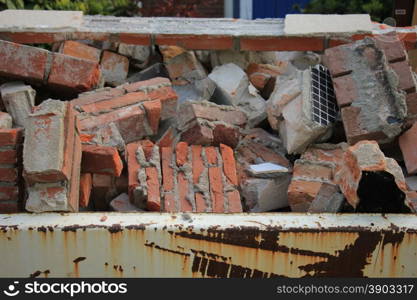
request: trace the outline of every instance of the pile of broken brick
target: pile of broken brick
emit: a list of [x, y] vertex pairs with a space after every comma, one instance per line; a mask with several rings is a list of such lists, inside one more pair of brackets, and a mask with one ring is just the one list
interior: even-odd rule
[[146, 46], [86, 41], [66, 41], [52, 46], [51, 50], [0, 40], [0, 213], [62, 211], [109, 211], [207, 212], [224, 213], [281, 211], [308, 212], [367, 212], [400, 213], [414, 212], [417, 204], [417, 149], [417, 103], [416, 76], [409, 66], [407, 54], [402, 43], [394, 33], [325, 49], [323, 54], [309, 52], [191, 51], [175, 46]]

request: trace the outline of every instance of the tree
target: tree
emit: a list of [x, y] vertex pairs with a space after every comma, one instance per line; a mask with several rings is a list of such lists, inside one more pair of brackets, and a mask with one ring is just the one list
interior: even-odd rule
[[347, 1], [333, 0], [312, 0], [306, 7], [303, 11], [305, 13], [328, 14], [345, 14], [366, 13], [370, 14], [373, 21], [379, 22], [383, 22], [387, 18], [392, 16], [393, 6], [394, 1], [390, 0], [351, 0]]

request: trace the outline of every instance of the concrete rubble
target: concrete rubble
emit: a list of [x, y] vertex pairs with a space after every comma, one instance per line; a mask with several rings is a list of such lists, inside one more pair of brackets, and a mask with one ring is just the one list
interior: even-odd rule
[[[409, 45], [394, 33], [372, 37], [372, 27], [368, 15], [342, 18], [325, 18], [322, 25], [313, 24], [318, 16], [309, 16], [306, 24], [299, 21], [306, 16], [290, 16], [285, 27], [286, 37], [280, 41], [282, 51], [270, 51], [269, 40], [237, 37], [231, 49], [227, 38], [206, 48], [207, 42], [193, 37], [178, 41], [173, 36], [165, 46], [157, 34], [150, 43], [129, 44], [131, 37], [91, 40], [85, 35], [82, 39], [52, 40], [51, 51], [18, 43], [13, 38], [0, 40], [0, 179], [0, 213], [61, 211], [66, 212], [83, 211], [233, 213], [251, 212], [354, 213], [413, 213], [417, 207], [417, 95], [416, 75], [410, 67], [407, 52]], [[332, 39], [337, 33], [350, 31], [362, 33], [351, 40], [348, 35]], [[325, 43], [319, 36], [324, 25], [329, 36]], [[296, 40], [298, 51], [287, 51]], [[51, 26], [60, 28], [60, 21], [55, 19]], [[334, 28], [328, 27], [337, 19]]]

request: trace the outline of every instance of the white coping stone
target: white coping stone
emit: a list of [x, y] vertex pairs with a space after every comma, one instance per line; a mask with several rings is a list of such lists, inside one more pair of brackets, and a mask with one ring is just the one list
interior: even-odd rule
[[286, 15], [285, 22], [284, 33], [287, 35], [313, 35], [349, 33], [358, 33], [371, 32], [373, 28], [369, 14], [353, 14], [341, 15], [335, 14], [331, 15], [317, 14], [290, 14]]
[[83, 23], [83, 11], [75, 11], [33, 10], [15, 10], [9, 9], [0, 12], [0, 28], [14, 28], [22, 30], [23, 29], [73, 29], [78, 29]]
[[277, 164], [267, 162], [267, 163], [256, 164], [254, 165], [250, 165], [249, 168], [250, 173], [251, 173], [255, 175], [260, 174], [266, 174], [283, 173], [290, 172], [287, 168]]

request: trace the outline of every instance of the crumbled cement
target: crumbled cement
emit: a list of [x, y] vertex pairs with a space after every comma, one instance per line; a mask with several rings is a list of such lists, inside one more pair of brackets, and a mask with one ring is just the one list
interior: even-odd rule
[[254, 165], [250, 165], [248, 168], [249, 173], [253, 176], [258, 177], [276, 177], [282, 175], [282, 173], [287, 173], [289, 172], [288, 168], [284, 167], [280, 165], [268, 162], [264, 163], [262, 163]]
[[[55, 211], [70, 211], [71, 209], [68, 204], [68, 187], [62, 183], [37, 183], [32, 186], [27, 186], [28, 193], [28, 197], [25, 208], [29, 211], [38, 213], [42, 212]], [[56, 192], [52, 192], [49, 190], [54, 190], [58, 190]]]
[[8, 129], [12, 128], [12, 123], [13, 125], [12, 118], [8, 113], [2, 112], [0, 110], [0, 129]]

